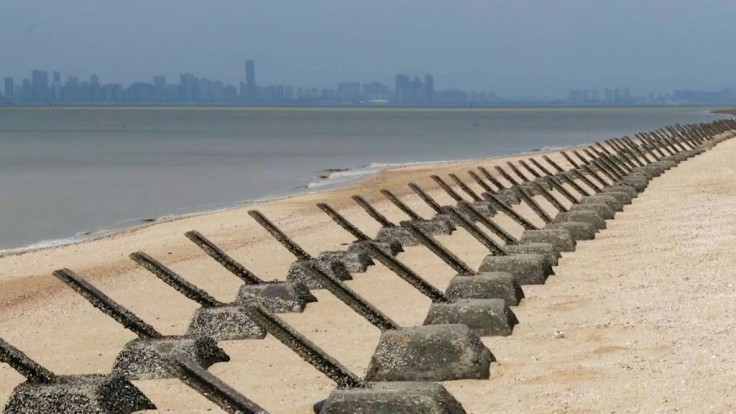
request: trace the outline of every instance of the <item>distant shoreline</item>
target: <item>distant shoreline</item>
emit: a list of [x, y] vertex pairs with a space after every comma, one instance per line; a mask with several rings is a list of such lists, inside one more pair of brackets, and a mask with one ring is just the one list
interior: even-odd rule
[[[557, 109], [561, 110], [578, 109], [639, 109], [656, 108], [660, 109], [707, 108], [717, 107], [720, 105], [706, 104], [666, 105], [576, 105], [535, 103], [525, 104], [471, 104], [415, 105], [371, 104], [332, 105], [328, 104], [322, 105], [307, 104], [303, 105], [260, 104], [256, 105], [230, 104], [141, 104], [137, 105], [121, 104], [57, 104], [53, 105], [31, 104], [7, 104], [0, 103], [0, 109], [46, 109], [50, 110], [59, 109], [128, 109], [137, 110], [141, 109], [162, 110], [221, 110], [225, 109], [236, 110], [323, 110], [327, 109], [336, 110], [447, 110], [455, 109], [460, 110], [483, 110], [494, 109], [498, 110], [541, 109]], [[713, 113], [728, 114], [734, 114], [733, 109], [708, 111]]]

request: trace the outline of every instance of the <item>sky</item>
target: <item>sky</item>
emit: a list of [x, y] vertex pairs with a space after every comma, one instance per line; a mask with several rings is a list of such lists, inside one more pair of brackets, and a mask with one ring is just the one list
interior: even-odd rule
[[635, 95], [679, 89], [705, 89], [736, 88], [736, 1], [730, 0], [475, 0], [1, 0], [0, 5], [0, 76], [28, 77], [31, 69], [60, 70], [63, 76], [98, 74], [102, 82], [150, 81], [154, 75], [166, 75], [168, 82], [178, 82], [179, 74], [187, 72], [236, 84], [245, 79], [244, 59], [256, 60], [257, 84], [332, 87], [339, 81], [378, 81], [392, 85], [394, 73], [435, 74], [435, 88], [493, 91], [502, 96], [529, 97], [563, 97], [571, 89], [631, 88]]

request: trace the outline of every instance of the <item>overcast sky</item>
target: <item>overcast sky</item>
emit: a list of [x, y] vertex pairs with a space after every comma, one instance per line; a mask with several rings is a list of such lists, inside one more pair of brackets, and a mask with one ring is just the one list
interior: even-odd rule
[[630, 87], [635, 94], [684, 88], [713, 89], [736, 86], [736, 1], [730, 0], [483, 0], [473, 1], [451, 0], [0, 0], [0, 76], [28, 77], [30, 69], [60, 69], [64, 78], [73, 73], [85, 77], [96, 72], [104, 83], [149, 80], [158, 73], [177, 83], [179, 73], [186, 72], [234, 83], [244, 80], [244, 59], [255, 59], [258, 84], [291, 84], [297, 86], [331, 86], [340, 81], [380, 81], [392, 85], [394, 73], [434, 73], [436, 89], [494, 90], [503, 96], [561, 96], [575, 88]]

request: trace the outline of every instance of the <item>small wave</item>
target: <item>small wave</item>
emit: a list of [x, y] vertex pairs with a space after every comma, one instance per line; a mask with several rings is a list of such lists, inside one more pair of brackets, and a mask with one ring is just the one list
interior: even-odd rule
[[89, 232], [82, 232], [72, 237], [58, 239], [44, 240], [24, 246], [20, 247], [4, 249], [0, 249], [0, 257], [5, 255], [16, 254], [32, 251], [73, 244], [90, 237], [91, 233]]
[[306, 187], [312, 189], [338, 185], [350, 182], [375, 173], [381, 170], [381, 168], [374, 168], [367, 166], [359, 169], [339, 171], [328, 174], [321, 180], [309, 183]]
[[305, 187], [311, 189], [337, 186], [355, 181], [366, 176], [374, 174], [388, 169], [442, 163], [459, 161], [461, 160], [437, 160], [435, 161], [427, 161], [396, 163], [371, 163], [356, 169], [330, 169], [324, 171], [335, 171], [331, 173], [321, 176], [319, 181], [311, 182]]

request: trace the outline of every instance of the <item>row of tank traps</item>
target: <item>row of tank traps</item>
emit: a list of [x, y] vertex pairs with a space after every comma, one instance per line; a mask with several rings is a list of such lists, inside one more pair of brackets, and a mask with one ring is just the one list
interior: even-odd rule
[[[671, 126], [652, 132], [596, 143], [588, 147], [560, 152], [573, 168], [566, 170], [546, 155], [516, 162], [494, 167], [508, 187], [483, 166], [467, 174], [485, 191], [479, 195], [454, 173], [448, 177], [471, 199], [467, 200], [440, 176], [431, 177], [457, 204], [444, 207], [417, 184], [408, 185], [436, 214], [429, 220], [422, 217], [388, 189], [380, 192], [409, 218], [394, 224], [360, 195], [352, 199], [382, 226], [376, 237], [371, 238], [325, 202], [316, 205], [355, 239], [345, 251], [331, 251], [313, 257], [257, 210], [248, 213], [295, 257], [284, 283], [263, 281], [200, 233], [192, 230], [185, 235], [206, 253], [243, 281], [234, 303], [222, 303], [147, 254], [138, 251], [129, 256], [174, 289], [200, 305], [184, 335], [165, 336], [69, 269], [55, 270], [54, 275], [96, 307], [138, 336], [120, 351], [110, 375], [56, 375], [0, 338], [0, 362], [5, 362], [27, 379], [13, 390], [4, 412], [8, 414], [65, 413], [121, 414], [156, 408], [129, 380], [178, 378], [229, 413], [266, 413], [264, 409], [207, 371], [212, 364], [230, 360], [216, 342], [224, 340], [259, 339], [270, 334], [338, 385], [328, 398], [315, 404], [316, 413], [465, 413], [460, 403], [439, 383], [449, 379], [488, 379], [494, 357], [479, 336], [510, 335], [518, 321], [510, 307], [518, 305], [523, 298], [522, 284], [543, 284], [563, 252], [574, 251], [577, 241], [593, 239], [612, 217], [649, 185], [649, 181], [681, 162], [716, 145], [736, 129], [736, 120], [721, 120], [706, 124]], [[276, 313], [302, 312], [309, 303], [317, 301], [309, 289], [325, 289], [381, 331], [381, 336], [364, 379], [353, 373], [282, 320]], [[344, 283], [365, 270], [378, 261], [432, 301], [423, 326], [402, 327]], [[404, 246], [424, 245], [457, 273], [443, 293], [396, 258]], [[474, 270], [433, 237], [452, 233], [459, 226], [490, 251], [478, 269]], [[505, 214], [525, 229], [518, 240], [494, 221], [496, 214]], [[545, 225], [540, 228], [513, 209], [518, 203], [525, 203]], [[552, 218], [532, 197], [541, 195], [558, 213]]]

